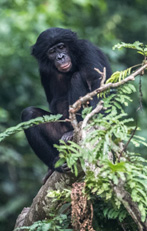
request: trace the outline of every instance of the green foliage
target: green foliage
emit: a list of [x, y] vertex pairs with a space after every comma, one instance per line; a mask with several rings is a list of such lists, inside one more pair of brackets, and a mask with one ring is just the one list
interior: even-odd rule
[[[142, 216], [142, 221], [145, 221], [147, 210], [147, 197], [146, 193], [147, 189], [146, 185], [147, 179], [147, 167], [144, 166], [145, 160], [141, 161], [143, 162], [138, 162], [138, 160], [129, 162], [125, 157], [123, 162], [123, 157], [120, 163], [117, 162], [114, 164], [106, 159], [108, 158], [104, 158], [99, 161], [99, 165], [104, 167], [100, 168], [100, 169], [98, 177], [95, 177], [95, 176], [94, 172], [90, 171], [87, 173], [86, 180], [86, 184], [89, 191], [99, 196], [111, 204], [111, 206], [106, 209], [106, 207], [103, 212], [106, 217], [106, 214], [108, 218], [113, 218], [114, 220], [117, 216], [120, 221], [121, 221], [128, 215], [126, 211], [122, 205], [120, 200], [115, 196], [112, 185], [118, 185], [119, 183], [119, 179], [123, 180], [125, 182], [125, 186], [126, 190], [130, 193], [133, 200], [133, 201], [137, 203]], [[128, 152], [127, 155], [131, 158]]]
[[[127, 143], [129, 139], [131, 143], [137, 147], [142, 144], [147, 147], [147, 144], [143, 138], [137, 135], [131, 136], [131, 134], [135, 127], [130, 125], [134, 120], [126, 117], [127, 115], [124, 111], [122, 105], [128, 106], [128, 102], [132, 101], [129, 95], [136, 90], [132, 84], [127, 84], [118, 89], [117, 94], [113, 94], [104, 99], [104, 106], [106, 109], [106, 116], [100, 113], [94, 116], [87, 127], [87, 135], [81, 146], [77, 145], [70, 141], [69, 144], [65, 144], [62, 140], [60, 146], [55, 145], [59, 150], [61, 159], [58, 163], [58, 166], [66, 161], [68, 165], [76, 175], [78, 174], [77, 169], [77, 162], [80, 161], [81, 165], [84, 170], [87, 168], [85, 164], [87, 162], [93, 164], [98, 171], [98, 175], [93, 171], [89, 169], [86, 172], [86, 176], [85, 180], [87, 189], [86, 192], [90, 195], [91, 193], [99, 197], [110, 205], [106, 209], [105, 205], [103, 209], [104, 216], [110, 219], [114, 219], [118, 218], [121, 223], [128, 215], [128, 214], [123, 205], [121, 199], [117, 198], [113, 190], [113, 186], [119, 184], [120, 178], [124, 183], [125, 190], [131, 195], [133, 201], [136, 202], [141, 213], [143, 223], [146, 219], [147, 205], [147, 194], [146, 196], [147, 189], [146, 185], [147, 179], [147, 167], [145, 166], [146, 160], [134, 153], [132, 153], [128, 150], [123, 150], [120, 145], [122, 142]], [[109, 158], [113, 158], [114, 162], [110, 162]], [[90, 133], [90, 127], [95, 128]], [[84, 115], [90, 111], [85, 110]]]
[[[147, 193], [146, 195], [147, 190], [146, 186], [147, 178], [147, 168], [144, 164], [146, 163], [145, 158], [137, 157], [135, 153], [123, 152], [123, 155], [118, 162], [118, 157], [120, 154], [120, 150], [119, 143], [123, 141], [123, 142], [128, 141], [132, 130], [134, 129], [134, 126], [128, 126], [128, 124], [134, 120], [130, 119], [125, 119], [126, 115], [123, 111], [121, 104], [129, 105], [127, 101], [131, 101], [130, 97], [126, 94], [130, 94], [135, 91], [134, 87], [130, 84], [129, 85], [125, 85], [119, 89], [116, 96], [112, 95], [104, 100], [104, 106], [107, 107], [106, 113], [109, 113], [104, 117], [100, 114], [91, 122], [90, 126], [94, 126], [99, 128], [102, 127], [102, 129], [95, 130], [88, 134], [84, 144], [90, 143], [93, 148], [88, 151], [83, 151], [82, 154], [86, 161], [87, 157], [88, 162], [94, 163], [97, 167], [101, 166], [99, 173], [97, 178], [95, 175], [95, 173], [89, 170], [87, 173], [85, 181], [88, 189], [89, 187], [89, 192], [92, 192], [112, 204], [111, 206], [104, 210], [104, 215], [112, 219], [116, 219], [116, 217], [121, 221], [128, 216], [127, 212], [124, 208], [121, 203], [116, 197], [113, 191], [112, 185], [119, 185], [119, 179], [122, 179], [125, 183], [125, 187], [127, 191], [131, 194], [133, 201], [137, 203], [141, 213], [142, 217], [142, 221], [145, 221], [147, 209]], [[135, 136], [130, 140], [136, 147], [142, 144], [147, 146], [147, 144], [143, 138], [139, 136]], [[116, 160], [114, 164], [108, 160], [108, 153], [113, 153]], [[121, 114], [117, 113], [120, 109]], [[87, 154], [86, 158], [85, 157], [85, 152]]]
[[[113, 50], [117, 49], [126, 48], [133, 49], [137, 51], [137, 53], [138, 53], [144, 56], [145, 61], [146, 61], [147, 53], [147, 45], [145, 45], [142, 43], [138, 41], [135, 42], [131, 44], [132, 43], [126, 43], [122, 42], [117, 44], [113, 46]], [[106, 83], [110, 83], [111, 82], [113, 83], [118, 82], [122, 80], [129, 75], [130, 75], [131, 72], [134, 67], [139, 66], [140, 65], [135, 65], [137, 66], [131, 67], [123, 71], [118, 71], [114, 72], [110, 78], [108, 79]]]
[[129, 75], [130, 75], [132, 68], [129, 68], [123, 71], [118, 71], [114, 72], [111, 76], [107, 81], [106, 83], [111, 83], [109, 82], [114, 83], [119, 82]]
[[71, 231], [73, 230], [68, 228], [69, 224], [69, 218], [64, 214], [60, 214], [60, 215], [53, 218], [49, 220], [39, 221], [36, 222], [32, 225], [28, 227], [29, 226], [25, 226], [14, 230], [21, 230], [22, 228], [22, 230], [26, 229], [24, 230], [35, 231], [49, 231], [47, 230], [54, 231]]
[[72, 200], [70, 198], [71, 194], [71, 190], [69, 189], [63, 189], [61, 192], [60, 190], [52, 191], [50, 190], [47, 195], [49, 198], [53, 198], [52, 202], [53, 200], [53, 202], [59, 200], [61, 200], [65, 202], [69, 202]]
[[0, 133], [0, 142], [4, 140], [7, 137], [11, 135], [21, 131], [30, 127], [35, 126], [41, 123], [54, 122], [59, 120], [59, 119], [63, 116], [59, 114], [57, 115], [49, 115], [51, 116], [46, 115], [41, 117], [37, 117], [37, 118], [30, 120], [26, 122], [23, 122], [14, 127], [9, 128], [5, 131], [2, 133]]
[[67, 162], [68, 167], [72, 169], [70, 170], [75, 173], [76, 177], [78, 174], [77, 161], [80, 160], [83, 167], [83, 158], [82, 158], [80, 150], [82, 150], [82, 148], [77, 144], [71, 141], [69, 141], [67, 145], [64, 141], [60, 140], [60, 145], [54, 145], [54, 147], [56, 147], [60, 153], [60, 158], [57, 162], [55, 166], [56, 167], [58, 167], [64, 163]]
[[[105, 156], [110, 151], [118, 152], [119, 148], [118, 143], [122, 141], [126, 141], [127, 142], [130, 136], [131, 132], [136, 127], [132, 126], [128, 126], [128, 123], [133, 122], [133, 119], [129, 119], [125, 118], [127, 115], [122, 108], [122, 104], [127, 106], [129, 101], [132, 99], [126, 94], [130, 94], [136, 90], [132, 84], [127, 84], [118, 89], [117, 95], [113, 94], [108, 97], [104, 99], [104, 107], [108, 109], [106, 109], [106, 115], [104, 116], [100, 113], [94, 117], [94, 118], [88, 126], [88, 127], [103, 128], [101, 129], [95, 129], [91, 132], [88, 133], [86, 138], [83, 142], [83, 147], [80, 146], [71, 141], [67, 144], [61, 140], [60, 145], [54, 145], [59, 150], [60, 154], [60, 159], [57, 164], [57, 166], [61, 165], [66, 161], [68, 165], [71, 169], [77, 176], [77, 160], [79, 160], [84, 169], [85, 160], [92, 163], [96, 163], [99, 158]], [[131, 139], [131, 142], [137, 146], [143, 143], [142, 138], [136, 137], [135, 139]], [[87, 143], [91, 143], [90, 148], [83, 149]], [[90, 112], [84, 109], [83, 115]]]
[[138, 51], [136, 52], [144, 56], [145, 58], [147, 55], [147, 45], [145, 45], [142, 43], [138, 41], [135, 41], [135, 42], [131, 44], [132, 43], [126, 43], [122, 42], [117, 44], [113, 46], [113, 50], [115, 50], [116, 48], [118, 49], [125, 48], [134, 49]]
[[114, 219], [118, 218], [121, 223], [128, 215], [126, 210], [122, 207], [118, 209], [113, 207], [109, 205], [107, 208], [105, 208], [103, 212], [104, 212], [104, 216], [108, 218], [109, 219]]
[[[145, 164], [147, 165], [147, 161], [143, 160], [145, 159], [140, 159], [132, 160], [131, 156], [130, 158], [132, 162], [133, 163], [127, 163], [125, 167], [126, 167], [127, 175], [127, 180], [126, 187], [127, 189], [130, 193], [133, 200], [133, 201], [137, 203], [142, 216], [142, 221], [145, 221], [147, 212], [147, 173], [147, 166], [145, 166]], [[135, 154], [135, 152], [133, 156], [137, 156]]]
[[92, 107], [85, 107], [83, 111], [82, 109], [82, 118], [84, 119], [86, 115], [90, 113], [92, 111]]

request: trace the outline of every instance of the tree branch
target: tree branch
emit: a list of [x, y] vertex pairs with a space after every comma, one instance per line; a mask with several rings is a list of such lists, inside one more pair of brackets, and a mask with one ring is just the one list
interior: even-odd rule
[[104, 84], [103, 83], [101, 87], [89, 93], [83, 97], [82, 97], [78, 100], [69, 108], [70, 118], [73, 118], [73, 115], [71, 114], [74, 114], [80, 109], [82, 105], [86, 103], [88, 101], [92, 99], [92, 97], [93, 97], [97, 94], [101, 93], [111, 88], [116, 88], [130, 81], [133, 81], [137, 75], [141, 74], [143, 70], [147, 68], [147, 63], [146, 63], [141, 67], [139, 68], [133, 73], [124, 79], [119, 82], [115, 83], [110, 83]]
[[138, 226], [139, 230], [139, 231], [143, 231], [147, 230], [147, 222], [142, 222], [141, 218], [141, 214], [136, 203], [134, 202], [133, 201], [130, 194], [125, 190], [124, 185], [124, 183], [120, 178], [119, 181], [118, 185], [116, 185], [112, 186], [115, 193], [117, 197], [122, 203], [134, 221]]
[[91, 113], [87, 114], [87, 115], [83, 121], [82, 124], [82, 130], [86, 127], [88, 122], [90, 119], [91, 118], [96, 114], [100, 112], [103, 108], [104, 101], [103, 103], [102, 99], [98, 104], [96, 108], [91, 111]]
[[50, 215], [54, 209], [55, 211], [56, 209], [59, 204], [59, 201], [53, 202], [53, 198], [50, 198], [47, 196], [49, 191], [56, 190], [61, 190], [61, 191], [65, 188], [66, 188], [73, 185], [71, 184], [73, 183], [79, 179], [80, 179], [80, 177], [84, 175], [83, 172], [79, 172], [81, 173], [77, 176], [79, 177], [77, 179], [74, 174], [71, 173], [67, 174], [63, 174], [56, 172], [54, 172], [48, 179], [45, 184], [41, 187], [35, 198], [33, 200], [32, 205], [28, 208], [24, 208], [20, 215], [18, 217], [16, 221], [15, 228], [19, 228], [24, 226], [28, 226], [32, 225], [35, 221], [42, 220], [44, 220], [46, 218], [50, 218]]

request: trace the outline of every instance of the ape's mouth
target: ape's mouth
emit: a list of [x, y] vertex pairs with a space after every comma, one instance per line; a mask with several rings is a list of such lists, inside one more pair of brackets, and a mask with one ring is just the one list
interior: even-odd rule
[[62, 71], [66, 71], [70, 70], [72, 65], [71, 62], [67, 62], [69, 63], [61, 64], [60, 69], [61, 67]]

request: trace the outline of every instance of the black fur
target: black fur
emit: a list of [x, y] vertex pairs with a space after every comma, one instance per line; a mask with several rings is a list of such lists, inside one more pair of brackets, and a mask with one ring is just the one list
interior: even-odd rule
[[[25, 109], [22, 114], [22, 121], [27, 121], [38, 116], [54, 114], [62, 114], [64, 118], [68, 118], [68, 113], [69, 105], [71, 105], [82, 96], [94, 90], [100, 86], [100, 74], [93, 69], [97, 68], [102, 72], [104, 67], [106, 67], [107, 79], [111, 74], [111, 69], [107, 60], [107, 59], [101, 50], [88, 41], [84, 40], [78, 39], [76, 33], [72, 32], [71, 30], [58, 28], [51, 28], [41, 33], [32, 49], [32, 54], [38, 61], [42, 85], [43, 85], [49, 105], [51, 113], [35, 107], [30, 107]], [[27, 129], [25, 132], [30, 145], [39, 158], [52, 170], [63, 172], [64, 168], [61, 167], [57, 169], [53, 167], [58, 158], [58, 151], [53, 146], [54, 144], [58, 144], [62, 136], [69, 133], [72, 129], [71, 123], [47, 123]], [[66, 48], [65, 56], [69, 56], [72, 66], [70, 70], [63, 72], [58, 70], [55, 65], [56, 60], [51, 60], [49, 57], [48, 52], [50, 48], [61, 42], [65, 44]], [[97, 96], [90, 103], [94, 108], [98, 102]], [[82, 117], [77, 116], [78, 121], [80, 121]], [[60, 51], [59, 53], [56, 55], [60, 55]]]

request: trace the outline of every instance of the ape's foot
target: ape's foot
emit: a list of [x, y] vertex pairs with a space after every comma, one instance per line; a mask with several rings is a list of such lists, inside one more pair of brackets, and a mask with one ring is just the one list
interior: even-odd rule
[[66, 144], [68, 141], [72, 141], [73, 139], [73, 130], [65, 133], [64, 134], [61, 138], [61, 140], [63, 140]]
[[67, 173], [65, 174], [71, 173], [71, 169], [67, 166], [67, 163], [65, 163], [61, 166], [53, 169], [48, 169], [48, 171], [45, 176], [44, 176], [42, 180], [43, 184], [44, 185], [48, 179], [52, 174], [55, 170], [56, 171], [62, 173]]

